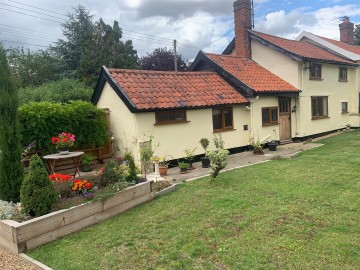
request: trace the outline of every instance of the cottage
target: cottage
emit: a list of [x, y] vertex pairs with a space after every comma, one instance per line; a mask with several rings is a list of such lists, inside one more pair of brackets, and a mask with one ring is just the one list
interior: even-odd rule
[[170, 155], [174, 158], [184, 157], [184, 150], [197, 147], [196, 154], [203, 153], [198, 141], [204, 137], [210, 138], [215, 134], [221, 134], [228, 149], [240, 150], [249, 144], [249, 138], [258, 139], [264, 142], [274, 140], [285, 142], [295, 138], [302, 139], [319, 134], [345, 128], [347, 125], [360, 126], [358, 113], [359, 93], [358, 61], [304, 40], [290, 40], [254, 31], [251, 25], [251, 0], [239, 0], [234, 2], [235, 38], [221, 55], [207, 53], [200, 51], [190, 68], [190, 72], [169, 72], [109, 69], [103, 67], [92, 100], [97, 106], [111, 109], [111, 129], [118, 142], [120, 151], [117, 156], [131, 150], [137, 158], [141, 144], [147, 143], [149, 134], [154, 136], [154, 140], [160, 143], [157, 155]]

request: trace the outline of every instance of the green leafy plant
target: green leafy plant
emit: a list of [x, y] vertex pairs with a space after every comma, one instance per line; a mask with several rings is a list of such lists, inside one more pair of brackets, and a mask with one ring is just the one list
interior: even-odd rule
[[28, 173], [25, 177], [24, 181], [21, 187], [21, 191], [20, 196], [23, 209], [32, 216], [40, 216], [46, 214], [50, 212], [51, 208], [57, 200], [57, 194], [55, 190], [53, 185], [49, 179], [48, 174], [41, 158], [37, 155], [33, 155], [30, 159], [30, 163]]
[[49, 152], [53, 151], [54, 147], [50, 139], [54, 134], [58, 134], [65, 130], [68, 132], [76, 134], [76, 138], [75, 147], [96, 147], [104, 145], [109, 139], [108, 128], [109, 124], [104, 110], [98, 108], [89, 102], [79, 101], [73, 101], [64, 104], [45, 102], [23, 104], [19, 109], [19, 117], [20, 129], [22, 137], [22, 144], [27, 145], [36, 140], [36, 150], [40, 150], [45, 149]]
[[145, 177], [146, 178], [147, 171], [147, 167], [148, 167], [150, 163], [155, 151], [159, 145], [159, 142], [154, 148], [153, 145], [153, 136], [149, 136], [149, 138], [145, 142], [140, 148], [140, 158]]
[[63, 79], [48, 83], [46, 83], [38, 87], [31, 87], [21, 88], [19, 91], [19, 100], [21, 104], [32, 102], [53, 102], [66, 103], [72, 100], [79, 100], [86, 101], [90, 102], [91, 96], [94, 90], [89, 87], [85, 86], [85, 84], [77, 80], [65, 78]]
[[182, 169], [188, 168], [189, 164], [190, 163], [182, 162], [178, 162], [178, 166], [181, 170]]
[[112, 160], [107, 163], [106, 163], [105, 167], [101, 168], [99, 172], [99, 182], [98, 186], [100, 187], [104, 187], [108, 185], [109, 184], [115, 183], [118, 179], [119, 176], [118, 175], [116, 169], [118, 166], [116, 162], [117, 161]]
[[217, 150], [208, 150], [206, 153], [207, 157], [211, 160], [211, 167], [210, 172], [212, 182], [217, 177], [221, 170], [225, 168], [227, 164], [228, 154], [229, 156], [229, 151], [225, 149], [224, 148], [224, 142], [222, 139], [221, 135], [219, 136], [214, 136], [213, 142], [214, 142], [216, 149]]
[[85, 153], [85, 154], [82, 155], [81, 160], [81, 164], [87, 165], [91, 165], [92, 161], [94, 160], [94, 156]]
[[191, 150], [192, 149], [185, 149], [184, 151], [186, 156], [185, 159], [191, 167], [192, 165], [192, 163], [195, 157], [195, 153], [196, 147], [195, 148]]
[[264, 145], [259, 139], [255, 140], [256, 139], [252, 138], [250, 140], [250, 146], [252, 146], [253, 153], [256, 154], [262, 155], [264, 154], [263, 149], [263, 145]]
[[200, 139], [199, 143], [200, 143], [206, 154], [207, 147], [208, 147], [210, 143], [209, 139], [205, 138], [201, 138], [203, 139]]
[[126, 177], [126, 181], [132, 184], [136, 184], [138, 182], [137, 171], [133, 155], [131, 154], [127, 154], [125, 157], [125, 159], [128, 163], [128, 168], [129, 168], [128, 172], [128, 176]]

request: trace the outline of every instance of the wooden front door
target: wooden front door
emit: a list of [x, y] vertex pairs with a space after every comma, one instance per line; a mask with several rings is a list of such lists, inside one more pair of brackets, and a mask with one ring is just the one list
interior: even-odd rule
[[289, 98], [279, 98], [279, 120], [280, 128], [279, 126], [280, 132], [280, 141], [290, 140], [291, 138], [291, 99]]

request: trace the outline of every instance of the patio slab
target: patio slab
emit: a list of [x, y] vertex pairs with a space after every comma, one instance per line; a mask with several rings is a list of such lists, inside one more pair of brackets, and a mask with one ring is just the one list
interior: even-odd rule
[[[304, 143], [291, 143], [283, 145], [277, 146], [277, 151], [269, 151], [269, 149], [264, 149], [264, 155], [254, 155], [252, 151], [248, 151], [230, 155], [228, 159], [228, 164], [223, 171], [226, 171], [247, 166], [256, 164], [268, 161], [275, 158], [290, 158], [294, 156], [298, 153], [307, 150], [322, 146], [322, 144], [316, 143]], [[196, 162], [192, 164], [195, 168], [194, 170], [190, 170], [185, 174], [179, 174], [179, 168], [175, 167], [173, 168], [169, 168], [167, 176], [164, 176], [165, 180], [171, 181], [172, 183], [177, 184], [185, 181], [189, 181], [193, 180], [209, 175], [209, 168], [201, 168], [201, 162]]]

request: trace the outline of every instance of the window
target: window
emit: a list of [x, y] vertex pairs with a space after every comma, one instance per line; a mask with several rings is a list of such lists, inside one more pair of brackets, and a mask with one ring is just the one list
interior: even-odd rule
[[262, 108], [262, 122], [263, 126], [270, 125], [274, 125], [278, 124], [278, 107], [270, 107], [266, 108]]
[[347, 113], [348, 111], [348, 102], [341, 102], [342, 113]]
[[322, 96], [318, 96], [320, 97], [311, 97], [312, 113], [312, 119], [316, 119], [329, 117], [328, 116], [328, 97]]
[[218, 131], [232, 130], [233, 128], [233, 112], [232, 108], [222, 108], [220, 109], [213, 109], [212, 113], [213, 125], [213, 129], [215, 132]]
[[187, 122], [186, 113], [186, 111], [162, 111], [160, 112], [155, 112], [155, 115], [156, 125], [166, 124], [181, 123]]
[[347, 68], [343, 67], [339, 67], [339, 81], [346, 82], [347, 80]]
[[321, 64], [319, 64], [311, 63], [309, 68], [310, 70], [310, 79], [317, 80], [321, 79], [322, 78], [321, 71], [321, 66], [322, 68]]

